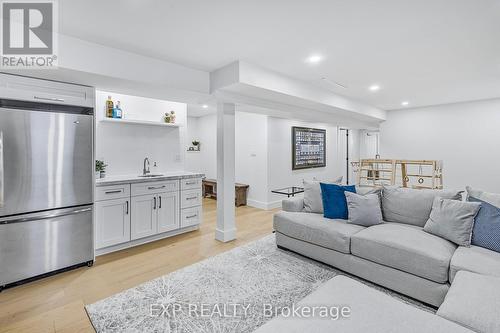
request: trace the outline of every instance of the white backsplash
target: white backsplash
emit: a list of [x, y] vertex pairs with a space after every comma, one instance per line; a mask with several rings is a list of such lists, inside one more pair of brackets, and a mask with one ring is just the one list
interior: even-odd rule
[[[96, 159], [104, 160], [108, 164], [107, 171], [108, 175], [130, 175], [142, 173], [144, 157], [148, 157], [151, 163], [150, 167], [152, 172], [184, 171], [187, 110], [186, 104], [101, 91], [96, 91]], [[177, 128], [141, 125], [108, 123], [99, 121], [105, 118], [105, 108], [108, 95], [112, 95], [113, 102], [120, 101], [125, 119], [156, 121], [161, 122], [165, 112], [176, 111], [176, 122], [183, 126]], [[154, 171], [153, 162], [157, 162], [158, 167]]]

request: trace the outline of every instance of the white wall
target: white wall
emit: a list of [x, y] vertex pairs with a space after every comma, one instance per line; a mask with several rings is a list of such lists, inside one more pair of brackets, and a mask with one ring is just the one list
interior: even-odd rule
[[[236, 182], [249, 184], [248, 204], [252, 206], [265, 209], [279, 206], [284, 196], [269, 193], [273, 189], [296, 185], [300, 186], [303, 179], [311, 179], [315, 177], [319, 179], [334, 179], [340, 176], [345, 165], [340, 157], [338, 147], [338, 132], [336, 126], [323, 124], [303, 122], [271, 117], [266, 115], [243, 112], [236, 112], [235, 121], [235, 135], [236, 145], [235, 160], [235, 174]], [[327, 129], [327, 167], [292, 171], [291, 150], [291, 126], [303, 126]], [[198, 162], [186, 163], [186, 170], [204, 172], [208, 178], [216, 178], [216, 115], [210, 115], [188, 120], [188, 141], [195, 137], [201, 142], [201, 151], [199, 155]], [[351, 148], [357, 156], [357, 149], [355, 144], [351, 144]], [[356, 135], [350, 138], [356, 142]]]
[[[151, 171], [153, 171], [153, 163], [157, 162], [158, 167], [156, 172], [164, 172], [184, 170], [186, 123], [187, 114], [186, 109], [186, 104], [146, 98], [101, 91], [96, 91], [96, 159], [104, 160], [108, 164], [107, 171], [108, 175], [133, 175], [142, 173], [144, 157], [149, 157], [151, 164]], [[108, 123], [99, 121], [105, 118], [105, 103], [108, 95], [112, 96], [114, 102], [120, 101], [124, 115], [124, 119], [135, 119], [156, 121], [160, 122], [165, 112], [172, 110], [176, 112], [177, 118], [176, 122], [183, 125], [179, 128], [155, 126]]]
[[268, 116], [256, 114], [240, 112], [236, 112], [235, 121], [235, 138], [236, 142], [235, 157], [235, 176], [236, 182], [242, 183], [250, 185], [248, 193], [248, 204], [255, 207], [266, 209], [267, 205], [268, 181]]
[[444, 184], [446, 188], [453, 188], [462, 189], [467, 185], [498, 193], [500, 189], [499, 167], [500, 163], [500, 99], [454, 104], [388, 112], [387, 121], [381, 125], [380, 141], [381, 155], [385, 158], [420, 159], [434, 159], [443, 160], [444, 166]]
[[[271, 207], [279, 206], [284, 196], [269, 192], [274, 189], [291, 186], [300, 186], [303, 179], [312, 179], [315, 177], [322, 180], [332, 180], [344, 174], [340, 168], [344, 166], [339, 158], [338, 141], [338, 127], [331, 125], [310, 123], [279, 118], [269, 117], [268, 132], [268, 153], [269, 157], [268, 164], [268, 205]], [[292, 170], [291, 126], [298, 126], [327, 129], [326, 155], [326, 167], [298, 170]]]
[[[267, 196], [267, 116], [256, 114], [236, 112], [235, 119], [235, 144], [236, 148], [235, 155], [235, 176], [236, 182], [242, 183], [250, 185], [248, 196], [248, 204], [254, 206], [262, 208], [266, 208]], [[199, 139], [201, 148], [200, 153], [188, 153], [187, 156], [186, 170], [191, 171], [201, 172], [205, 174], [207, 178], [217, 179], [217, 173], [216, 155], [217, 151], [217, 116], [214, 114], [196, 118], [188, 116], [188, 142], [193, 138]], [[191, 154], [197, 156], [192, 158]]]
[[[217, 118], [215, 114], [201, 117], [195, 119], [197, 127], [196, 134], [191, 134], [194, 132], [189, 129], [188, 130], [190, 136], [188, 140], [192, 137], [196, 136], [196, 139], [200, 141], [200, 152], [197, 158], [197, 165], [190, 164], [186, 166], [186, 170], [204, 173], [207, 178], [216, 179], [217, 177], [217, 163], [216, 159], [217, 143]], [[193, 123], [191, 119], [189, 123]]]
[[187, 149], [192, 145], [192, 141], [196, 140], [200, 140], [199, 136], [198, 123], [199, 118], [195, 117], [187, 117], [186, 140], [186, 145], [185, 150], [186, 148], [185, 163], [185, 169], [194, 172], [201, 172], [201, 151], [188, 151]]

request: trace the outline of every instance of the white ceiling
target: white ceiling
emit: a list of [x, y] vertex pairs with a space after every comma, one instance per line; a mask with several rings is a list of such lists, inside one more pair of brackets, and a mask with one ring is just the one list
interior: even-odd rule
[[[412, 107], [500, 97], [500, 0], [326, 0], [322, 1], [290, 0], [161, 0], [60, 0], [60, 30], [63, 34], [208, 71], [212, 71], [233, 61], [240, 59], [325, 87], [334, 92], [355, 98], [382, 109], [400, 109], [402, 101], [407, 100]], [[324, 62], [314, 65], [304, 63], [305, 58], [314, 53], [324, 55]], [[344, 84], [347, 89], [325, 82], [321, 77]], [[368, 91], [368, 86], [378, 84], [383, 88], [375, 93]]]

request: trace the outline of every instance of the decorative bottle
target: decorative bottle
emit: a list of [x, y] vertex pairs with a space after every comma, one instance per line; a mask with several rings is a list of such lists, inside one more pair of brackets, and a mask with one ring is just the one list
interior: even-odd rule
[[106, 117], [111, 118], [113, 118], [114, 108], [114, 104], [111, 96], [108, 96], [108, 98], [106, 102]]
[[114, 109], [113, 116], [113, 118], [121, 119], [122, 117], [122, 110], [120, 105], [120, 101], [117, 101], [116, 105]]

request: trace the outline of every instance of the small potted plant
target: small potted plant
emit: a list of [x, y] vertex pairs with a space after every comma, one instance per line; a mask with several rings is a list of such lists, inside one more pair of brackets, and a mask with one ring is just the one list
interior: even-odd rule
[[193, 139], [192, 144], [195, 148], [193, 149], [199, 151], [200, 149], [200, 142], [196, 140], [194, 140]]
[[100, 160], [96, 160], [95, 165], [95, 179], [104, 178], [106, 173], [105, 170], [107, 166], [108, 165], [103, 162], [105, 161]]
[[168, 113], [165, 113], [164, 118], [164, 122], [167, 123], [171, 123], [171, 118], [170, 113], [166, 112]]

